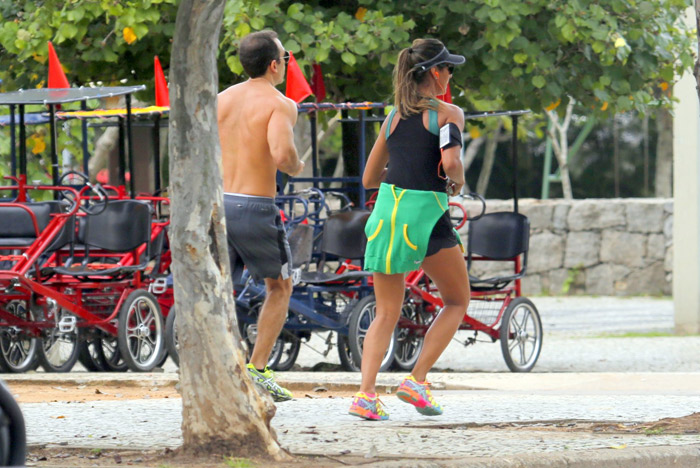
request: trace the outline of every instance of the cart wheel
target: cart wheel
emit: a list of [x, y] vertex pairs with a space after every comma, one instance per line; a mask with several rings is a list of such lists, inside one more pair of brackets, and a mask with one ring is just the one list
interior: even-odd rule
[[[362, 353], [365, 336], [376, 314], [376, 299], [374, 295], [370, 294], [358, 302], [354, 307], [350, 313], [348, 341], [354, 362], [361, 363], [362, 359]], [[379, 371], [382, 372], [388, 371], [394, 360], [394, 353], [396, 345], [396, 332], [394, 332], [391, 339], [387, 350], [382, 360]]]
[[[37, 346], [37, 358], [42, 368], [47, 372], [58, 372], [60, 373], [69, 372], [77, 362], [80, 350], [79, 345], [79, 328], [75, 325], [72, 331], [68, 332], [62, 332], [57, 328], [48, 329], [45, 336], [41, 339], [41, 346]], [[63, 314], [68, 315], [67, 311], [61, 310], [59, 313], [59, 320]]]
[[[38, 367], [37, 350], [40, 341], [38, 338], [30, 336], [19, 327], [10, 326], [0, 329], [0, 366], [5, 372], [14, 373], [22, 373], [27, 371], [36, 369]], [[28, 321], [33, 321], [33, 313], [26, 306], [26, 302], [22, 300], [14, 300], [7, 304], [6, 309], [9, 313]]]
[[25, 421], [21, 410], [10, 391], [2, 381], [0, 384], [0, 466], [6, 467], [17, 466], [25, 466], [26, 460], [26, 430]]
[[[240, 331], [242, 339], [246, 342], [248, 350], [246, 358], [250, 359], [257, 336], [257, 320], [262, 303], [257, 303], [246, 310], [242, 307], [237, 305], [239, 331]], [[275, 369], [283, 354], [283, 342], [281, 338], [278, 338], [274, 345], [267, 362], [268, 367]]]
[[164, 336], [164, 325], [160, 307], [155, 297], [149, 292], [142, 290], [137, 290], [130, 293], [120, 309], [118, 317], [118, 327], [117, 341], [120, 354], [129, 368], [135, 372], [148, 372], [154, 369], [160, 361], [165, 350]]
[[535, 365], [541, 351], [543, 335], [541, 322], [539, 314], [533, 303], [528, 298], [520, 297], [514, 299], [505, 310], [500, 329], [500, 338], [502, 352], [507, 365], [512, 372], [529, 372]]
[[276, 371], [287, 371], [291, 369], [296, 361], [301, 347], [301, 338], [294, 333], [284, 330], [283, 330], [278, 341], [280, 344], [280, 356], [272, 369]]
[[401, 313], [401, 317], [415, 325], [424, 326], [425, 324], [425, 329], [417, 329], [397, 327], [396, 334], [396, 345], [394, 353], [395, 366], [403, 370], [412, 370], [421, 352], [425, 338], [424, 334], [427, 329], [427, 322], [426, 317], [422, 312], [422, 304], [416, 304], [413, 300], [409, 300], [403, 303]]
[[99, 339], [95, 337], [88, 337], [90, 338], [80, 340], [78, 346], [78, 361], [88, 372], [101, 372], [105, 370], [96, 347], [100, 346]]
[[98, 338], [95, 349], [104, 371], [113, 372], [126, 372], [129, 368], [122, 358], [118, 345], [117, 337], [111, 336], [103, 336]]
[[167, 353], [172, 359], [175, 364], [179, 367], [178, 341], [177, 337], [176, 318], [176, 311], [173, 306], [169, 311], [168, 315], [166, 318], [166, 325], [165, 336]]
[[338, 334], [337, 344], [338, 352], [342, 368], [347, 371], [354, 372], [358, 372], [361, 370], [359, 361], [357, 364], [354, 360], [352, 353], [350, 349], [349, 340], [347, 336], [340, 334]]

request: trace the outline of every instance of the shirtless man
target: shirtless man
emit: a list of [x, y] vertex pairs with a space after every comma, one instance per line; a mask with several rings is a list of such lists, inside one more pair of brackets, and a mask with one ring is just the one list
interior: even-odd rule
[[275, 32], [267, 30], [250, 34], [241, 41], [238, 57], [250, 79], [221, 92], [218, 97], [218, 121], [222, 159], [225, 215], [232, 272], [237, 271], [244, 264], [256, 279], [263, 278], [266, 286], [266, 297], [259, 315], [257, 327], [258, 333], [247, 369], [254, 381], [269, 391], [275, 402], [292, 399], [292, 394], [275, 382], [272, 372], [267, 366], [268, 358], [285, 322], [292, 290], [290, 250], [279, 212], [274, 203], [277, 169], [292, 176], [299, 174], [305, 165], [300, 160], [294, 145], [293, 130], [297, 117], [297, 105], [274, 87], [283, 82], [289, 53], [285, 51]]

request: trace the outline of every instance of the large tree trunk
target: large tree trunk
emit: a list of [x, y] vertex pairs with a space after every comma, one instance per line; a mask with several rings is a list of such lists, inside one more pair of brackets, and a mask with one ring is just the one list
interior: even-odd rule
[[672, 197], [673, 159], [673, 117], [669, 109], [659, 108], [656, 117], [657, 136], [656, 155], [655, 186], [655, 197]]
[[286, 456], [279, 446], [270, 427], [270, 420], [274, 414], [274, 407], [269, 396], [259, 392], [246, 373], [244, 355], [236, 323], [225, 228], [220, 154], [216, 108], [218, 81], [216, 58], [224, 0], [182, 0], [177, 15], [170, 69], [171, 104], [169, 134], [172, 215], [170, 235], [173, 258], [174, 285], [180, 352], [180, 387], [183, 405], [182, 428], [185, 452], [200, 454], [224, 454], [244, 457], [266, 455], [279, 459]]

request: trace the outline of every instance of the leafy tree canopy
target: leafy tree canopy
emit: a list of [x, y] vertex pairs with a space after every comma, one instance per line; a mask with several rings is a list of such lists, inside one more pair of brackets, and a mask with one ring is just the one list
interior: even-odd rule
[[[391, 92], [391, 73], [398, 49], [408, 46], [414, 37], [438, 37], [453, 51], [467, 56], [467, 65], [457, 68], [452, 84], [456, 103], [472, 109], [480, 102], [496, 102], [508, 108], [529, 108], [535, 111], [553, 107], [572, 98], [596, 112], [638, 110], [670, 99], [658, 89], [692, 66], [692, 32], [681, 19], [691, 0], [527, 0], [515, 2], [508, 0], [414, 0], [408, 3], [389, 0], [312, 0], [304, 3], [285, 0], [240, 0], [227, 2], [221, 44], [220, 76], [225, 85], [244, 79], [236, 53], [239, 40], [252, 31], [268, 28], [277, 30], [285, 47], [293, 52], [309, 77], [311, 62], [322, 64], [330, 100], [387, 100]], [[0, 29], [0, 75], [5, 90], [41, 85], [46, 75], [47, 40], [53, 40], [71, 81], [80, 84], [97, 80], [108, 82], [125, 78], [144, 83], [152, 82], [152, 55], [159, 54], [167, 67], [177, 0], [90, 1], [70, 0], [0, 0], [0, 13], [5, 20]]]

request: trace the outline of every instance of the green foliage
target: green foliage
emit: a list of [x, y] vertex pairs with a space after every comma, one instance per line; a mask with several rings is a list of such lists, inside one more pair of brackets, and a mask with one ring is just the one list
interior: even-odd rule
[[111, 0], [82, 1], [78, 0], [27, 0], [19, 2], [12, 0], [0, 0], [0, 11], [4, 20], [0, 25], [0, 77], [3, 81], [1, 89], [10, 90], [45, 86], [48, 67], [48, 41], [52, 41], [70, 82], [74, 85], [83, 85], [93, 82], [116, 83], [127, 78], [133, 82], [153, 82], [153, 55], [159, 55], [164, 62], [168, 62], [177, 6], [176, 0], [131, 0], [124, 2], [115, 2]]
[[236, 53], [240, 40], [251, 32], [263, 29], [272, 29], [277, 31], [285, 48], [292, 51], [307, 77], [311, 77], [311, 64], [315, 62], [322, 64], [329, 100], [385, 100], [391, 95], [391, 73], [398, 51], [409, 44], [411, 31], [416, 24], [411, 20], [406, 20], [402, 14], [388, 15], [378, 9], [358, 8], [357, 2], [351, 1], [332, 2], [326, 1], [295, 2], [278, 0], [244, 0], [227, 3], [223, 27], [222, 53], [232, 72], [241, 76], [243, 72]]
[[[502, 101], [506, 108], [528, 108], [537, 112], [562, 98], [562, 111], [571, 96], [587, 110], [615, 112], [633, 109], [641, 110], [656, 103], [657, 87], [663, 82], [671, 82], [678, 73], [693, 65], [692, 46], [695, 33], [682, 21], [685, 10], [692, 4], [687, 0], [613, 0], [605, 2], [594, 0], [533, 0], [526, 2], [509, 2], [498, 0], [477, 0], [466, 2], [419, 0], [408, 2], [363, 0], [359, 2], [382, 11], [387, 15], [401, 14], [418, 19], [412, 37], [435, 36], [444, 41], [449, 49], [467, 57], [467, 65], [457, 68], [452, 85], [464, 92]], [[462, 97], [461, 106], [469, 105]]]
[[[222, 87], [244, 79], [236, 53], [240, 39], [251, 32], [267, 28], [277, 31], [285, 47], [293, 52], [308, 78], [311, 74], [310, 65], [315, 61], [323, 66], [330, 101], [387, 100], [391, 93], [391, 73], [398, 51], [417, 37], [439, 37], [452, 51], [466, 55], [468, 64], [457, 68], [452, 84], [456, 103], [468, 109], [477, 108], [472, 100], [494, 102], [505, 108], [528, 108], [537, 112], [561, 99], [561, 110], [571, 96], [585, 108], [594, 112], [637, 110], [668, 101], [668, 96], [657, 92], [657, 87], [692, 66], [694, 32], [681, 20], [690, 0], [575, 0], [532, 0], [525, 2], [486, 0], [459, 2], [448, 0], [415, 0], [407, 3], [390, 0], [314, 0], [306, 2], [283, 0], [240, 0], [227, 2], [221, 38], [220, 76]], [[41, 86], [46, 75], [47, 41], [52, 39], [72, 83], [79, 84], [100, 81], [110, 84], [126, 78], [132, 82], [153, 83], [152, 56], [158, 54], [167, 67], [177, 5], [177, 0], [82, 1], [78, 0], [0, 0], [0, 75], [5, 90]]]

